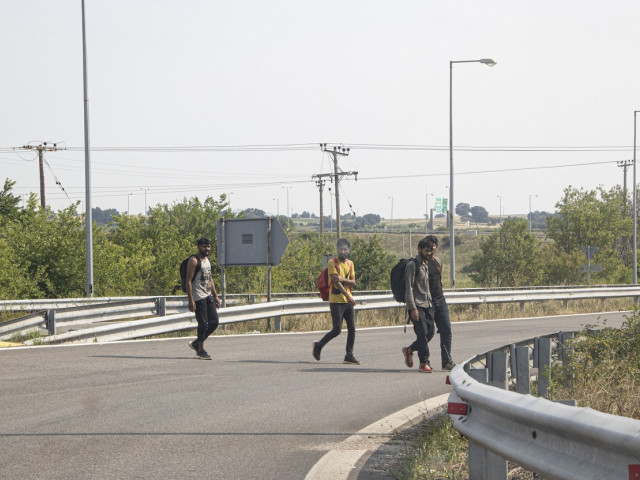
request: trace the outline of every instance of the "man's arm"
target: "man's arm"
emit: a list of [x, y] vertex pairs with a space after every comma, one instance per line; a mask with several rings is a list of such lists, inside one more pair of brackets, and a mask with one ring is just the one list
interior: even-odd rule
[[211, 275], [210, 283], [211, 285], [211, 290], [213, 298], [217, 308], [220, 308], [221, 303], [220, 302], [215, 286], [213, 279], [213, 275]]
[[198, 260], [194, 255], [189, 260], [187, 265], [186, 280], [186, 287], [188, 299], [188, 308], [191, 312], [195, 312], [195, 302], [193, 298], [192, 291], [192, 282]]
[[416, 321], [419, 320], [419, 313], [415, 304], [413, 288], [416, 272], [416, 266], [414, 261], [408, 261], [405, 270], [405, 298], [406, 308], [410, 313], [412, 319]]

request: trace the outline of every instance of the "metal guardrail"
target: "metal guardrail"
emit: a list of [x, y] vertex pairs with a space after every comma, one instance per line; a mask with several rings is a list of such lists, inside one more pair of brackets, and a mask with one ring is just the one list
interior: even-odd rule
[[[455, 367], [448, 378], [454, 388], [449, 397], [448, 411], [456, 429], [469, 440], [469, 479], [507, 480], [507, 459], [543, 476], [547, 480], [588, 479], [598, 480], [633, 479], [640, 478], [640, 421], [602, 413], [588, 408], [580, 408], [546, 400], [547, 381], [544, 372], [551, 362], [553, 350], [561, 360], [566, 358], [565, 339], [573, 335], [560, 333], [553, 336], [530, 340], [479, 355]], [[530, 372], [530, 358], [538, 371], [538, 397], [523, 394], [529, 392]], [[504, 390], [507, 386], [509, 368], [512, 380], [516, 379], [516, 392]], [[479, 362], [483, 368], [474, 368]]]
[[[39, 338], [42, 343], [56, 343], [64, 341], [101, 340], [129, 339], [194, 328], [195, 316], [187, 310], [186, 296], [168, 297], [108, 297], [97, 305], [93, 303], [101, 299], [90, 299], [91, 305], [62, 308], [51, 308], [34, 316], [32, 315], [0, 324], [0, 339], [6, 339], [17, 333], [23, 334], [46, 327], [51, 336]], [[640, 286], [614, 286], [606, 287], [535, 289], [471, 290], [446, 292], [449, 305], [473, 305], [520, 302], [521, 307], [527, 302], [553, 300], [562, 300], [566, 303], [571, 300], [600, 298], [603, 302], [608, 298], [630, 297], [636, 301], [640, 294]], [[228, 307], [219, 310], [220, 324], [275, 318], [278, 326], [280, 317], [292, 315], [304, 315], [328, 312], [328, 303], [316, 298], [306, 298]], [[396, 302], [390, 294], [378, 295], [355, 295], [358, 310], [402, 308], [403, 304]], [[31, 306], [73, 305], [88, 299], [36, 300]], [[25, 309], [29, 301], [2, 301], [0, 308], [11, 309], [16, 306]], [[118, 320], [128, 320], [125, 325], [105, 325], [93, 328], [92, 323], [112, 322]], [[58, 333], [58, 328], [85, 327], [82, 334], [78, 332]], [[143, 323], [142, 317], [154, 316]], [[155, 321], [157, 329], [152, 329]], [[140, 332], [135, 331], [140, 325]]]

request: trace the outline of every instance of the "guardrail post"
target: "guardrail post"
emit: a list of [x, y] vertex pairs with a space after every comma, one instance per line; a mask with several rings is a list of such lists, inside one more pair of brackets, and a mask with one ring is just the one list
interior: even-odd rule
[[568, 299], [564, 299], [563, 302], [563, 307], [566, 309], [568, 309]]
[[159, 297], [156, 301], [156, 311], [158, 316], [166, 316], [166, 297]]
[[566, 365], [568, 360], [568, 355], [570, 351], [570, 348], [566, 346], [566, 342], [570, 339], [574, 337], [574, 332], [559, 332], [558, 337], [559, 344], [558, 347], [558, 351], [559, 357], [563, 365]]
[[540, 397], [547, 398], [549, 385], [548, 372], [551, 361], [551, 338], [540, 338], [538, 342], [538, 396]]
[[55, 335], [56, 331], [55, 316], [55, 310], [53, 309], [49, 309], [51, 310], [47, 310], [46, 316], [46, 320], [47, 328], [49, 335]]
[[274, 321], [275, 331], [280, 332], [281, 330], [281, 316], [278, 316], [274, 318]]
[[520, 304], [520, 311], [524, 311], [525, 306], [525, 302], [523, 301], [521, 301]]
[[515, 372], [516, 386], [516, 392], [522, 394], [530, 394], [530, 374], [529, 351], [529, 346], [515, 347], [515, 358], [516, 368]]
[[[469, 441], [469, 480], [507, 480], [508, 476], [507, 467], [507, 461], [487, 450]], [[472, 378], [481, 383], [485, 384], [490, 383], [487, 369], [470, 369], [468, 373]], [[504, 358], [505, 374], [506, 377], [506, 353], [501, 353]], [[502, 359], [497, 358], [495, 363], [499, 365]], [[494, 361], [487, 357], [487, 363], [490, 364]], [[498, 371], [502, 368], [498, 366]], [[499, 351], [498, 357], [501, 355]]]
[[507, 389], [507, 356], [505, 352], [490, 352], [488, 356], [489, 378], [488, 384], [495, 387], [503, 389]]

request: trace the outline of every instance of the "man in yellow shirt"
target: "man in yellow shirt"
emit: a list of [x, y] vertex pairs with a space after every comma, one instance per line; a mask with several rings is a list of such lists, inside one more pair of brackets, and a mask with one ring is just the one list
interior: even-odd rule
[[353, 263], [347, 258], [350, 253], [350, 242], [344, 238], [340, 238], [337, 242], [337, 257], [329, 261], [328, 268], [328, 273], [330, 281], [330, 287], [329, 302], [333, 328], [318, 342], [313, 342], [313, 357], [320, 362], [321, 350], [328, 342], [340, 334], [343, 320], [346, 321], [348, 334], [347, 335], [346, 354], [343, 363], [356, 365], [360, 364], [353, 354], [355, 338], [355, 301], [350, 293], [355, 285], [355, 273]]

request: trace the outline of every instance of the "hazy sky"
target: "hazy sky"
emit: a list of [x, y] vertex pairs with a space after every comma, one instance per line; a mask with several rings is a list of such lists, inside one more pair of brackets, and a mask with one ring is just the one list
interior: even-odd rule
[[[504, 214], [528, 212], [531, 196], [533, 210], [553, 211], [566, 186], [610, 188], [624, 180], [616, 161], [633, 159], [633, 112], [640, 109], [640, 3], [636, 0], [439, 1], [427, 0], [220, 1], [210, 0], [86, 0], [89, 102], [93, 206], [142, 213], [146, 204], [170, 203], [186, 197], [230, 194], [232, 209], [255, 207], [273, 214], [290, 212], [319, 212], [319, 192], [311, 175], [330, 172], [331, 158], [318, 147], [319, 142], [351, 147], [350, 155], [339, 159], [341, 169], [360, 173], [341, 182], [342, 212], [373, 213], [396, 218], [423, 217], [427, 193], [430, 208], [436, 197], [449, 197], [449, 61], [494, 58], [496, 67], [473, 63], [453, 65], [453, 127], [456, 201], [480, 206], [497, 216], [501, 195]], [[54, 141], [68, 150], [45, 153], [46, 200], [56, 211], [84, 198], [81, 0], [0, 0], [0, 177], [16, 180], [15, 193], [39, 192], [37, 154], [11, 148]], [[325, 213], [331, 212], [329, 192], [325, 189]]]

